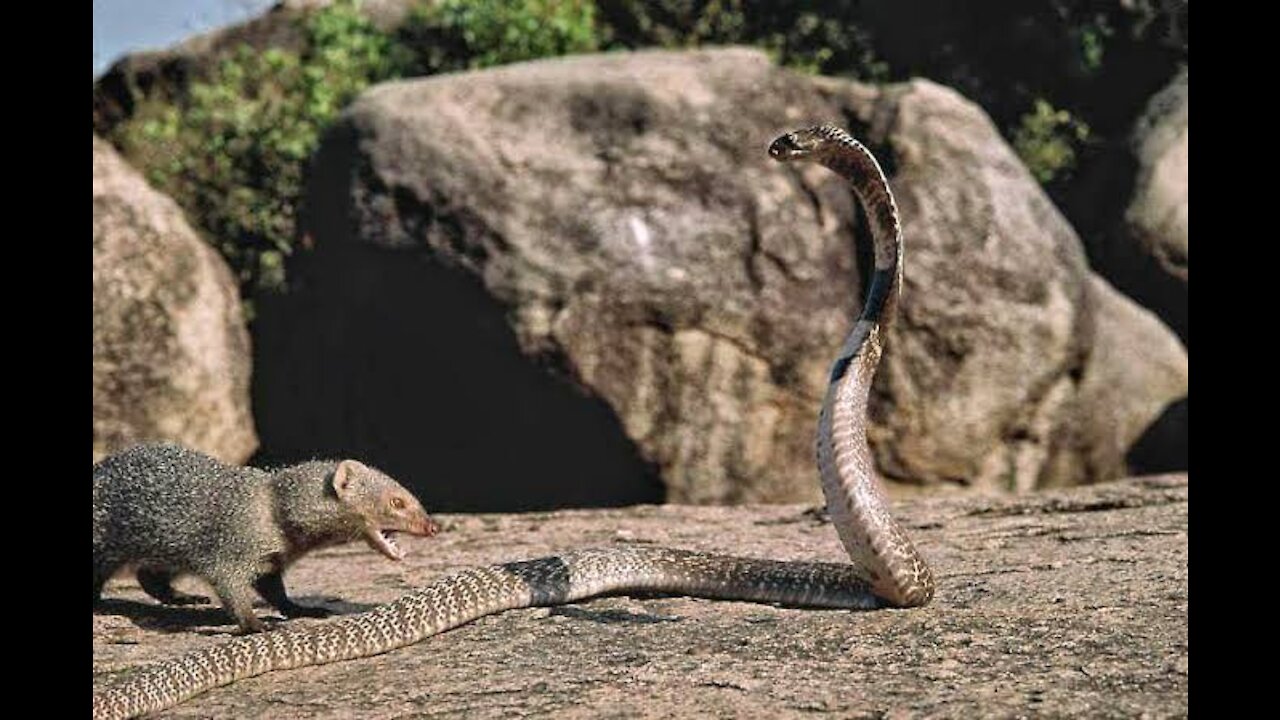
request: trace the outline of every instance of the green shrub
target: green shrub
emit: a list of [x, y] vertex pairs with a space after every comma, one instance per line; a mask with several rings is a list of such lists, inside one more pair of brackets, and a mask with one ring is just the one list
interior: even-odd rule
[[1037, 99], [1032, 110], [1024, 115], [1014, 133], [1013, 142], [1015, 149], [1032, 173], [1043, 185], [1072, 172], [1075, 166], [1077, 146], [1090, 138], [1089, 127], [1065, 110], [1055, 109], [1047, 100]]
[[285, 286], [284, 258], [293, 251], [296, 210], [302, 195], [305, 165], [317, 146], [321, 132], [359, 91], [372, 82], [398, 74], [406, 61], [402, 51], [358, 12], [351, 0], [340, 1], [307, 17], [304, 27], [308, 44], [302, 55], [275, 49], [259, 52], [245, 45], [205, 78], [192, 84], [178, 106], [160, 101], [144, 102], [133, 117], [115, 129], [113, 140], [156, 186], [171, 195], [228, 261], [246, 296], [255, 288], [279, 289]]
[[1096, 73], [1101, 69], [1104, 57], [1106, 38], [1112, 33], [1104, 18], [1100, 22], [1081, 25], [1076, 31], [1079, 37], [1080, 45], [1080, 64], [1086, 73]]
[[539, 58], [594, 51], [600, 47], [595, 18], [595, 3], [590, 0], [441, 0], [440, 2], [419, 5], [412, 11], [398, 33], [399, 42], [416, 56], [410, 74], [428, 74], [472, 68], [480, 68]]
[[854, 20], [855, 6], [847, 2], [830, 3], [818, 0], [598, 0], [605, 33], [615, 45], [630, 48], [652, 46], [675, 48], [733, 44], [756, 45], [770, 52], [780, 64], [807, 72], [848, 76], [870, 81], [882, 81], [888, 78], [889, 68], [874, 52], [869, 34]]

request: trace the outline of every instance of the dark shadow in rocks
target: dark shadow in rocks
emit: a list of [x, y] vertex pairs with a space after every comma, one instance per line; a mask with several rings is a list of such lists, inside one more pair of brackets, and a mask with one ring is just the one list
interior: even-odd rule
[[[1138, 163], [1129, 148], [1127, 138], [1108, 143], [1105, 156], [1095, 161], [1055, 198], [1083, 241], [1091, 268], [1107, 279], [1115, 288], [1142, 306], [1151, 310], [1177, 334], [1184, 346], [1189, 346], [1187, 284], [1172, 273], [1133, 236], [1124, 221], [1125, 213], [1132, 200], [1139, 170]], [[1168, 258], [1165, 262], [1185, 268], [1186, 258]]]
[[382, 469], [413, 490], [431, 512], [503, 512], [574, 507], [602, 507], [663, 502], [665, 492], [655, 469], [642, 459], [609, 406], [521, 353], [504, 308], [470, 272], [444, 265], [417, 247], [391, 249], [357, 241], [349, 216], [351, 179], [361, 164], [349, 138], [327, 142], [308, 192], [310, 212], [303, 225], [312, 229], [316, 251], [304, 253], [290, 265], [291, 293], [257, 298], [258, 317], [252, 328], [254, 347], [253, 406], [262, 446], [253, 464], [276, 465], [317, 457], [356, 457]]
[[407, 485], [432, 512], [515, 511], [569, 507], [598, 507], [661, 502], [664, 494], [653, 470], [641, 460], [610, 407], [522, 356], [502, 310], [475, 280], [409, 252], [352, 247], [330, 253], [329, 262], [344, 270], [294, 294], [261, 303], [255, 330], [253, 403], [262, 448], [254, 464], [284, 464], [314, 457], [354, 456], [375, 465]]
[[1188, 398], [1184, 397], [1168, 405], [1162, 413], [1133, 445], [1125, 459], [1132, 474], [1141, 475], [1171, 472], [1180, 472], [1188, 470]]

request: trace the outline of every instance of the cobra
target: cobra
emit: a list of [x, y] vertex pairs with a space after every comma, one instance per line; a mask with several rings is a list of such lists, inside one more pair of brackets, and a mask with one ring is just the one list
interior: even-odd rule
[[717, 599], [774, 603], [798, 607], [864, 609], [922, 606], [931, 600], [935, 587], [929, 567], [890, 512], [866, 439], [867, 404], [871, 381], [881, 356], [885, 328], [895, 315], [903, 276], [903, 245], [898, 211], [885, 175], [871, 151], [840, 128], [824, 125], [786, 133], [769, 145], [768, 155], [781, 162], [808, 161], [819, 163], [846, 179], [866, 212], [873, 244], [874, 266], [862, 311], [834, 360], [816, 431], [817, 463], [829, 514], [851, 562], [847, 563], [789, 562], [649, 547], [614, 547], [572, 550], [554, 556], [462, 570], [373, 609], [315, 625], [241, 637], [142, 668], [124, 680], [94, 691], [93, 716], [102, 720], [126, 718], [171, 707], [205, 691], [264, 673], [368, 657], [401, 648], [487, 615], [511, 609], [566, 604], [608, 594], [666, 593]]

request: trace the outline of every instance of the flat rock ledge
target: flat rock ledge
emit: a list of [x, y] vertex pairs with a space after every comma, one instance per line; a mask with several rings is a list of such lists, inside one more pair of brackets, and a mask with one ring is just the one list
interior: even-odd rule
[[[160, 717], [314, 718], [509, 717], [809, 717], [822, 714], [844, 718], [955, 717], [1179, 717], [1188, 713], [1187, 576], [1188, 476], [1164, 475], [1024, 496], [921, 498], [899, 503], [896, 511], [934, 567], [940, 590], [930, 607], [909, 611], [817, 611], [671, 597], [613, 597], [563, 607], [509, 611], [379, 657], [260, 676], [200, 696]], [[732, 507], [650, 506], [622, 509], [507, 515], [441, 516], [446, 532], [432, 539], [407, 539], [410, 557], [400, 565], [381, 560], [361, 543], [315, 554], [293, 569], [288, 584], [298, 600], [352, 613], [395, 597], [461, 566], [533, 557], [583, 545], [648, 543], [786, 559], [843, 559], [834, 531], [818, 509], [801, 505]], [[219, 609], [159, 608], [127, 577], [112, 582], [94, 616], [94, 682], [103, 683], [130, 667], [224, 640], [233, 630]]]

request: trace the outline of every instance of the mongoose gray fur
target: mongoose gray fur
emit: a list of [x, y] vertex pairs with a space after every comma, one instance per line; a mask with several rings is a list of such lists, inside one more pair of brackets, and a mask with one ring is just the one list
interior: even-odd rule
[[208, 456], [176, 444], [136, 445], [93, 465], [93, 526], [94, 602], [99, 600], [105, 581], [123, 567], [136, 567], [139, 582], [146, 593], [166, 604], [198, 603], [206, 599], [175, 591], [170, 584], [177, 575], [192, 574], [208, 582], [243, 632], [265, 631], [266, 626], [252, 611], [253, 590], [287, 617], [328, 615], [328, 610], [297, 605], [285, 594], [282, 572], [309, 551], [362, 538], [393, 561], [405, 556], [388, 534], [397, 531], [428, 537], [439, 529], [410, 491], [378, 470], [353, 460], [307, 462], [273, 471], [227, 465]]

